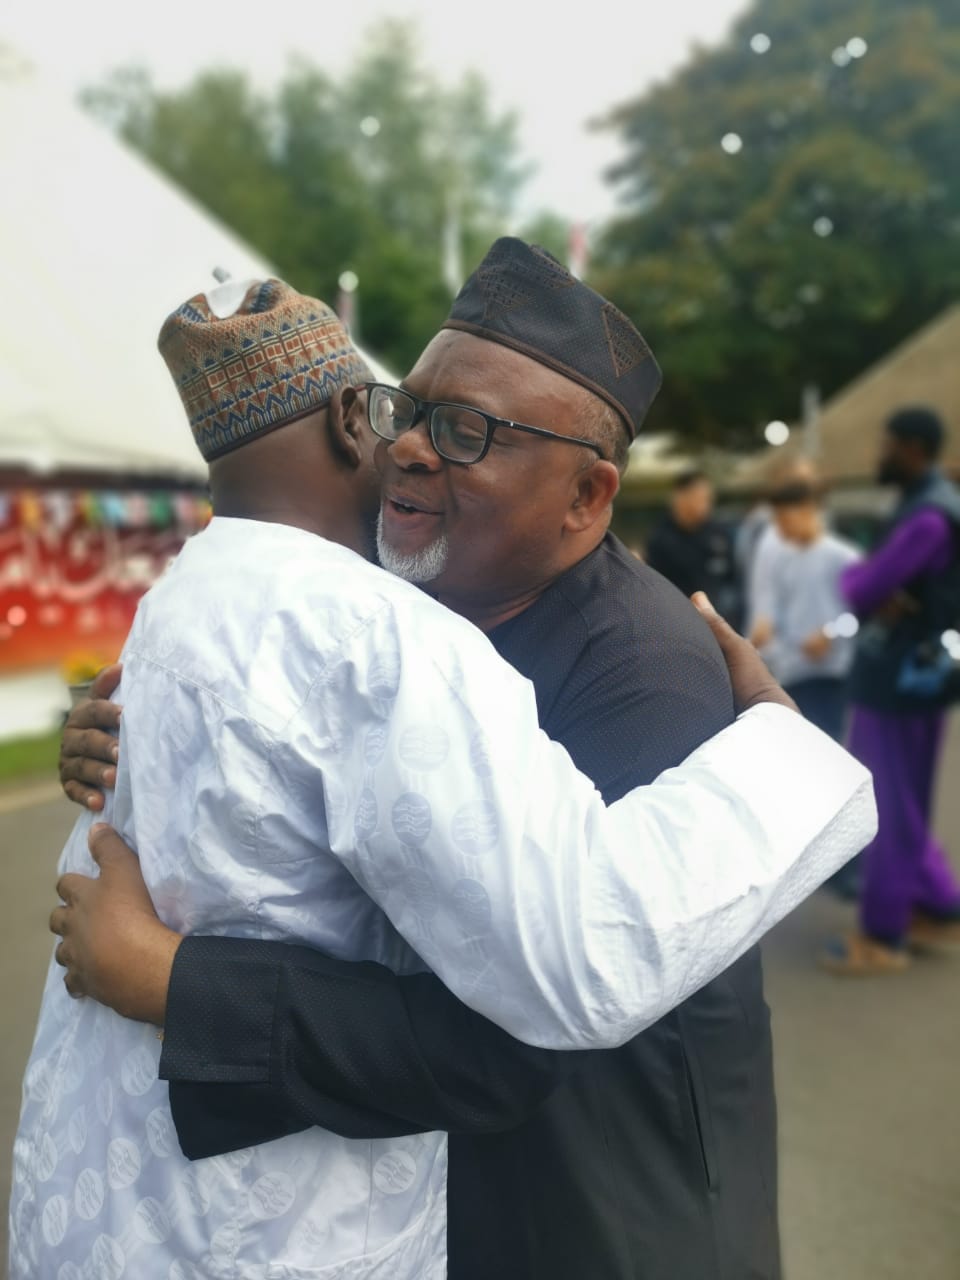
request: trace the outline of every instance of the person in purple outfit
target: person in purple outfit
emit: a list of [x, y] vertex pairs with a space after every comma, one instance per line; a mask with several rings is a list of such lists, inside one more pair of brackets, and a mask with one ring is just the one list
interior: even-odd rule
[[936, 466], [946, 437], [941, 419], [929, 409], [910, 408], [897, 411], [887, 424], [878, 473], [879, 482], [898, 486], [903, 498], [873, 556], [844, 570], [840, 590], [861, 622], [850, 690], [853, 707], [849, 749], [874, 775], [879, 814], [879, 835], [864, 853], [859, 931], [832, 946], [823, 958], [824, 967], [839, 974], [891, 973], [904, 969], [911, 961], [907, 945], [960, 941], [960, 884], [930, 827], [933, 791], [945, 722], [946, 698], [938, 687], [932, 656], [942, 652], [940, 636], [956, 627], [960, 608], [960, 492]]

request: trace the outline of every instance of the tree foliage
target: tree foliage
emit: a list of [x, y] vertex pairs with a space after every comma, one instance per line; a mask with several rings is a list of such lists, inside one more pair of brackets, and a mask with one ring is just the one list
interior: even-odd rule
[[[677, 76], [617, 110], [606, 123], [623, 137], [624, 158], [612, 176], [621, 191], [622, 211], [603, 236], [593, 280], [639, 322], [665, 366], [666, 379], [653, 423], [713, 443], [756, 443], [762, 423], [796, 416], [804, 385], [815, 384], [829, 394], [960, 295], [960, 13], [954, 0], [757, 0], [722, 46], [697, 52]], [[727, 154], [720, 139], [736, 134], [743, 147]], [[770, 40], [766, 52], [754, 52], [750, 40], [760, 33]]]
[[145, 71], [125, 68], [83, 95], [85, 104], [153, 163], [269, 259], [298, 288], [333, 302], [341, 273], [348, 268], [359, 276], [358, 321], [362, 340], [399, 371], [406, 371], [442, 321], [451, 300], [444, 265], [445, 232], [454, 232], [468, 270], [506, 223], [526, 171], [519, 161], [514, 117], [493, 110], [485, 81], [473, 74], [451, 89], [440, 85], [421, 65], [412, 28], [387, 23], [367, 40], [363, 56], [341, 81], [305, 61], [292, 64], [282, 82], [271, 93], [258, 92], [243, 72], [226, 68], [204, 72], [180, 90], [161, 91]]

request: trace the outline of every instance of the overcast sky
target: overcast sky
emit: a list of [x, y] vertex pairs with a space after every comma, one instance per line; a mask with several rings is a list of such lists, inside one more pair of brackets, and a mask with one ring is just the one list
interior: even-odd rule
[[386, 15], [418, 20], [427, 63], [452, 80], [469, 65], [481, 70], [492, 85], [497, 103], [519, 110], [523, 148], [539, 167], [523, 198], [526, 209], [551, 208], [574, 219], [592, 219], [609, 212], [612, 198], [602, 182], [601, 171], [617, 154], [615, 139], [589, 134], [584, 123], [682, 64], [694, 42], [711, 43], [726, 32], [733, 17], [745, 8], [744, 0], [590, 0], [575, 7], [536, 0], [485, 0], [468, 6], [448, 0], [291, 0], [255, 5], [246, 0], [162, 0], [154, 4], [133, 0], [10, 0], [0, 21], [0, 43], [8, 42], [72, 91], [118, 65], [136, 63], [150, 67], [161, 84], [179, 84], [198, 69], [220, 62], [245, 67], [263, 83], [279, 76], [289, 54], [301, 54], [332, 69], [353, 57], [370, 27]]

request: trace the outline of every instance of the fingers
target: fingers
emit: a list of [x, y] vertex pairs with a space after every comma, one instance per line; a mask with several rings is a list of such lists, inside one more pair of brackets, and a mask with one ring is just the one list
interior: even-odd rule
[[70, 730], [92, 728], [97, 728], [116, 733], [119, 727], [122, 711], [121, 705], [104, 699], [92, 699], [88, 698], [78, 703], [70, 713], [66, 722], [66, 728]]
[[698, 592], [692, 598], [692, 602], [704, 618], [725, 654], [731, 647], [738, 649], [748, 644], [717, 612], [705, 592]]
[[[54, 956], [56, 963], [67, 971], [64, 975], [64, 985], [72, 998], [82, 998], [86, 993], [83, 985], [74, 967], [74, 957], [70, 946], [69, 939], [65, 938], [55, 947]], [[64, 934], [65, 922], [57, 921], [60, 927], [54, 928], [54, 920], [61, 912], [65, 919], [69, 909], [60, 907], [51, 914], [51, 931], [58, 934]]]
[[104, 823], [97, 823], [92, 826], [88, 835], [88, 846], [94, 860], [103, 872], [109, 869], [135, 864], [139, 873], [139, 862], [135, 853], [112, 827]]
[[68, 967], [64, 979], [64, 985], [69, 995], [74, 999], [81, 999], [85, 997], [86, 992], [81, 982], [73, 970]]
[[104, 788], [111, 789], [115, 787], [117, 772], [115, 766], [103, 764], [97, 761], [78, 758], [61, 758], [59, 774], [61, 784], [68, 798], [92, 811], [102, 811], [105, 805], [105, 800], [102, 792]]
[[60, 777], [63, 784], [69, 781], [79, 782], [87, 786], [101, 787], [114, 785], [116, 778], [116, 766], [111, 763], [104, 763], [101, 758], [85, 756], [63, 756], [60, 765]]
[[697, 591], [691, 597], [691, 601], [698, 610], [705, 615], [715, 614], [716, 611], [706, 592], [702, 591]]
[[766, 670], [760, 658], [751, 643], [737, 632], [715, 609], [705, 593], [699, 592], [692, 597], [692, 601], [710, 628], [723, 653], [729, 666], [735, 661], [739, 663], [751, 663], [751, 669]]
[[101, 812], [105, 806], [105, 800], [103, 795], [100, 791], [85, 786], [79, 783], [69, 781], [61, 784], [68, 799], [93, 812]]
[[[80, 728], [75, 721], [72, 725], [69, 721], [64, 730], [61, 745], [61, 758], [83, 757], [102, 761], [106, 763], [115, 763], [119, 755], [119, 748], [116, 736], [112, 733], [95, 725]], [[114, 704], [101, 703], [88, 705], [95, 707], [113, 708]]]
[[49, 918], [48, 927], [50, 932], [63, 937], [66, 931], [68, 923], [68, 907], [61, 905], [52, 910]]
[[73, 965], [73, 958], [68, 944], [65, 940], [56, 947], [54, 957], [57, 964], [66, 970], [63, 979], [64, 985], [69, 995], [75, 999], [83, 998], [86, 994], [85, 987]]
[[114, 663], [102, 669], [95, 678], [91, 686], [90, 693], [92, 699], [109, 699], [120, 683], [123, 668], [121, 663]]
[[78, 894], [86, 884], [92, 883], [91, 878], [75, 873], [66, 873], [59, 878], [56, 884], [55, 893], [68, 908], [76, 899]]
[[98, 727], [77, 727], [81, 724], [116, 724], [120, 709], [109, 702], [87, 703], [75, 710], [64, 731], [59, 762], [60, 781], [69, 799], [93, 811], [101, 811], [104, 807], [102, 788], [113, 788], [116, 783], [115, 763], [118, 757], [118, 745], [115, 737]]
[[762, 702], [772, 702], [796, 710], [795, 704], [778, 684], [754, 647], [734, 630], [716, 611], [704, 593], [698, 593], [691, 598], [713, 633], [729, 670], [735, 705], [738, 712], [748, 709]]

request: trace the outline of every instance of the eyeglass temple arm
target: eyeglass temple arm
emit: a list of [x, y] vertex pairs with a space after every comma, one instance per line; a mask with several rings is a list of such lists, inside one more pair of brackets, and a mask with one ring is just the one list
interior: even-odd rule
[[596, 443], [582, 438], [570, 437], [544, 429], [538, 428], [504, 419], [499, 419], [498, 423], [529, 434], [548, 438], [590, 448], [597, 453], [598, 457], [603, 458], [603, 451]]

